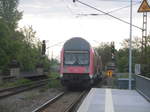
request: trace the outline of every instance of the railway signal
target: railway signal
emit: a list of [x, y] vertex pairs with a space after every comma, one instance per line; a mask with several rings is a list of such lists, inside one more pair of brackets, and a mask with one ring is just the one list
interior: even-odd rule
[[116, 59], [115, 58], [115, 47], [114, 42], [112, 42], [111, 47], [111, 52], [112, 60]]
[[44, 39], [42, 42], [42, 55], [45, 55], [46, 49], [46, 44]]
[[113, 44], [111, 47], [111, 53], [114, 53], [115, 51], [115, 46]]

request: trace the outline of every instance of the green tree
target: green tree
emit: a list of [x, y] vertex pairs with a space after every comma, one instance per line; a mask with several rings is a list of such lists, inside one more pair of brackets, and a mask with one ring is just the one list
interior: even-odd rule
[[10, 28], [15, 29], [17, 28], [18, 22], [22, 17], [22, 12], [20, 12], [17, 10], [19, 2], [19, 0], [0, 0], [0, 18], [1, 18], [7, 23]]
[[29, 27], [25, 27], [21, 29], [21, 34], [23, 34], [22, 43], [20, 54], [19, 61], [21, 64], [23, 70], [30, 71], [34, 70], [36, 65], [41, 59], [42, 55], [41, 57], [41, 47], [40, 43], [41, 43], [37, 37], [36, 38], [36, 33], [33, 29], [32, 26], [27, 26]]
[[121, 48], [123, 49], [119, 49], [116, 54], [116, 61], [118, 72], [128, 72], [128, 48]]
[[[121, 44], [122, 46], [122, 48], [117, 51], [116, 56], [117, 56], [116, 60], [117, 64], [117, 69], [118, 67], [119, 72], [128, 72], [129, 62], [128, 63], [129, 59], [128, 61], [129, 57], [129, 39], [124, 39]], [[135, 64], [140, 64], [141, 62], [141, 58], [140, 60], [141, 56], [141, 39], [137, 37], [134, 37], [132, 41], [132, 72], [134, 72], [134, 68]]]
[[58, 71], [60, 68], [60, 64], [58, 60], [53, 58], [50, 60], [50, 70], [51, 72], [56, 71]]
[[103, 71], [105, 68], [105, 67], [108, 63], [109, 62], [111, 61], [111, 44], [109, 43], [102, 43], [96, 48], [95, 49], [101, 57], [102, 61]]
[[[141, 46], [142, 42], [141, 38], [138, 37], [134, 37], [132, 41], [132, 47], [133, 49], [137, 49], [141, 50]], [[128, 48], [129, 46], [129, 41], [131, 40], [127, 39], [124, 39], [121, 43], [122, 48]]]
[[7, 65], [9, 61], [9, 57], [8, 53], [9, 51], [8, 50], [10, 45], [7, 43], [11, 40], [9, 38], [10, 34], [10, 30], [3, 20], [1, 18], [0, 20], [0, 58], [1, 56], [0, 61], [0, 69], [2, 69]]
[[[33, 29], [32, 26], [21, 28], [20, 31], [17, 25], [18, 21], [20, 20], [22, 16], [22, 12], [19, 12], [17, 9], [18, 3], [19, 5], [19, 0], [0, 0], [0, 58], [0, 71], [1, 71], [5, 72], [8, 67], [9, 69], [9, 65], [11, 61], [15, 59], [16, 60], [20, 63], [21, 67], [21, 70], [26, 71], [31, 71], [35, 70], [37, 63], [41, 62], [45, 65], [43, 66], [48, 69], [49, 65], [50, 67], [50, 62], [47, 56], [46, 56], [42, 58], [41, 51], [41, 41], [36, 37], [36, 33]], [[18, 30], [15, 29], [18, 28]]]

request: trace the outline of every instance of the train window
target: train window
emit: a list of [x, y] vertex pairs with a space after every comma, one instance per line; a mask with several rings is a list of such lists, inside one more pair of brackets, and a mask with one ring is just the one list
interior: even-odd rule
[[89, 55], [86, 53], [82, 54], [77, 54], [78, 62], [79, 65], [87, 65], [89, 62]]
[[64, 64], [69, 65], [88, 65], [89, 63], [89, 53], [65, 53], [64, 60]]
[[70, 53], [65, 53], [64, 62], [65, 64], [72, 65], [76, 62], [76, 58], [74, 54]]

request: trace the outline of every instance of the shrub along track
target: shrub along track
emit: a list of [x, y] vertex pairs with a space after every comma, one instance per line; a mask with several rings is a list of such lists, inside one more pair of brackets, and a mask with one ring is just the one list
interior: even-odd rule
[[22, 92], [35, 88], [43, 86], [47, 84], [50, 80], [48, 79], [44, 80], [36, 81], [35, 82], [27, 84], [20, 86], [10, 88], [2, 89], [0, 91], [0, 99], [1, 99], [14, 95], [19, 93]]

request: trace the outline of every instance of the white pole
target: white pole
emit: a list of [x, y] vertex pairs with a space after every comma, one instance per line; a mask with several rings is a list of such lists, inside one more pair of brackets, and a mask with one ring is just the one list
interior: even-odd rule
[[131, 81], [132, 75], [131, 77], [132, 73], [132, 0], [130, 2], [130, 38], [129, 51], [129, 90], [131, 90]]

